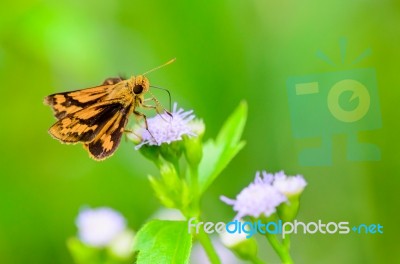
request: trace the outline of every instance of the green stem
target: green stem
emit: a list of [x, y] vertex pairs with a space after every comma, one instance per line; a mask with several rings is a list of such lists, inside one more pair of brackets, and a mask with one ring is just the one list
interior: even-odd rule
[[283, 264], [293, 264], [293, 261], [289, 253], [288, 249], [281, 244], [276, 237], [276, 236], [267, 232], [266, 236], [269, 241], [271, 245], [279, 256]]
[[291, 235], [287, 234], [286, 234], [284, 239], [283, 237], [282, 243], [286, 250], [289, 252], [290, 246], [290, 236]]
[[201, 227], [199, 230], [199, 233], [197, 234], [197, 238], [203, 247], [211, 263], [212, 264], [221, 264], [221, 262], [217, 254], [211, 241], [209, 237], [204, 231]]
[[196, 168], [191, 169], [191, 177], [192, 177], [191, 181], [192, 193], [194, 198], [193, 203], [193, 204], [199, 208], [200, 206], [200, 192], [199, 188], [198, 169]]
[[190, 171], [189, 176], [187, 180], [189, 184], [190, 188], [191, 197], [192, 197], [187, 211], [188, 211], [186, 216], [188, 219], [194, 216], [197, 220], [198, 219], [200, 215], [200, 194], [198, 178], [198, 172], [197, 168], [195, 168], [189, 167]]
[[[200, 210], [200, 195], [198, 179], [198, 167], [190, 167], [190, 177], [189, 181], [192, 195], [193, 199], [189, 206], [189, 212], [186, 212], [186, 218], [189, 219], [194, 216], [197, 220], [196, 222], [199, 222]], [[212, 264], [222, 264], [211, 241], [209, 236], [204, 231], [201, 227], [198, 234], [197, 232], [196, 237], [204, 249], [211, 263]]]

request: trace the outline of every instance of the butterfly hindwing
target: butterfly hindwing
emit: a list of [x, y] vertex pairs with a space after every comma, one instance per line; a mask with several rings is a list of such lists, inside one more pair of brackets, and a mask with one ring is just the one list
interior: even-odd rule
[[103, 83], [103, 85], [108, 85], [117, 84], [117, 83], [122, 81], [127, 79], [123, 77], [109, 77], [111, 78], [107, 78]]
[[65, 143], [90, 142], [94, 140], [98, 134], [106, 130], [113, 118], [123, 110], [126, 106], [123, 105], [117, 102], [109, 102], [105, 102], [99, 103], [70, 114], [61, 119], [57, 122], [49, 129], [49, 133], [55, 138]]
[[85, 143], [84, 146], [89, 152], [91, 157], [96, 160], [101, 160], [106, 158], [110, 156], [114, 153], [118, 146], [120, 142], [122, 134], [124, 133], [130, 111], [130, 107], [126, 107], [118, 112], [110, 119], [108, 123], [96, 137], [94, 140], [89, 143]]

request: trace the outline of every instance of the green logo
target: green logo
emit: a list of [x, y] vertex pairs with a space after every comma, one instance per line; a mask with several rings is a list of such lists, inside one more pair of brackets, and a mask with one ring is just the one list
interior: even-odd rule
[[[380, 160], [380, 149], [375, 145], [358, 141], [358, 132], [377, 129], [381, 127], [381, 117], [375, 69], [371, 68], [356, 68], [351, 70], [331, 72], [289, 78], [287, 82], [288, 96], [291, 115], [292, 128], [294, 137], [299, 139], [320, 138], [320, 144], [316, 147], [305, 148], [299, 154], [299, 163], [304, 166], [332, 165], [333, 136], [337, 134], [346, 134], [347, 138], [346, 151], [347, 160], [357, 161]], [[332, 65], [332, 62], [322, 52], [317, 55]], [[368, 50], [353, 62], [356, 63], [371, 52]], [[345, 45], [341, 45], [342, 56], [345, 53]]]
[[[340, 121], [345, 122], [355, 122], [363, 118], [367, 113], [369, 109], [370, 105], [370, 98], [368, 90], [363, 84], [355, 80], [347, 79], [338, 82], [329, 90], [327, 104], [330, 111], [333, 116]], [[346, 91], [352, 92], [353, 94], [349, 101], [359, 98], [359, 102], [357, 106], [354, 110], [348, 111], [342, 108], [339, 102], [339, 97]]]

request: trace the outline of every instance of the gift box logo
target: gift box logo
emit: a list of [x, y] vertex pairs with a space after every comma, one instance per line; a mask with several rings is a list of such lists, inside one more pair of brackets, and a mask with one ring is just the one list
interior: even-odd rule
[[[358, 131], [373, 130], [380, 128], [382, 124], [376, 78], [376, 71], [372, 68], [356, 68], [351, 70], [330, 72], [289, 78], [287, 82], [288, 96], [291, 115], [292, 128], [294, 137], [300, 139], [320, 137], [320, 145], [316, 147], [303, 149], [299, 154], [299, 163], [304, 166], [332, 165], [333, 136], [337, 134], [346, 134], [347, 138], [346, 155], [347, 159], [353, 161], [380, 160], [380, 149], [375, 145], [358, 141]], [[332, 62], [321, 52], [318, 56], [328, 62]], [[355, 62], [366, 56], [370, 52], [364, 52]], [[345, 55], [345, 49], [341, 49], [341, 53]]]

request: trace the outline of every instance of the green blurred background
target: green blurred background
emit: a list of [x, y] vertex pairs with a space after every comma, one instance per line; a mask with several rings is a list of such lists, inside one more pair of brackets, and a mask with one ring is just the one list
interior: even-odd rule
[[[49, 107], [42, 105], [43, 98], [51, 93], [94, 86], [110, 76], [140, 74], [176, 56], [176, 63], [148, 75], [152, 84], [168, 88], [177, 102], [186, 109], [194, 109], [197, 116], [203, 118], [207, 126], [206, 138], [214, 137], [224, 120], [243, 98], [249, 103], [249, 116], [244, 136], [247, 145], [209, 190], [203, 200], [204, 218], [211, 221], [229, 221], [235, 213], [218, 199], [221, 194], [233, 197], [253, 179], [256, 170], [263, 169], [274, 172], [283, 169], [290, 174], [302, 173], [309, 183], [304, 193], [298, 221], [348, 221], [352, 224], [378, 223], [384, 226], [384, 235], [293, 235], [292, 250], [296, 263], [394, 263], [400, 259], [398, 196], [399, 180], [398, 101], [400, 97], [400, 1], [310, 1], [189, 1], [185, 2], [157, 1], [27, 1], [2, 1], [0, 9], [1, 142], [0, 225], [0, 263], [73, 263], [64, 242], [76, 233], [74, 220], [81, 205], [114, 207], [127, 217], [130, 227], [137, 230], [159, 206], [146, 178], [147, 173], [157, 174], [155, 168], [136, 151], [131, 143], [122, 141], [120, 148], [113, 157], [103, 162], [92, 161], [81, 146], [64, 146], [48, 135], [47, 130], [55, 120]], [[305, 142], [294, 138], [291, 127], [286, 80], [291, 77], [353, 68], [371, 67], [376, 69], [383, 125], [379, 130], [360, 132], [360, 140], [378, 145], [383, 158], [375, 162], [351, 162], [346, 160], [346, 135], [333, 136], [333, 166], [301, 167], [296, 159]], [[339, 41], [344, 36], [348, 41], [347, 58], [353, 59], [369, 47], [373, 54], [355, 66], [345, 65], [335, 69], [315, 56], [317, 50], [321, 50], [333, 60], [340, 61]], [[264, 258], [277, 261], [270, 251], [261, 249]], [[157, 93], [157, 97], [166, 102], [165, 94]]]

